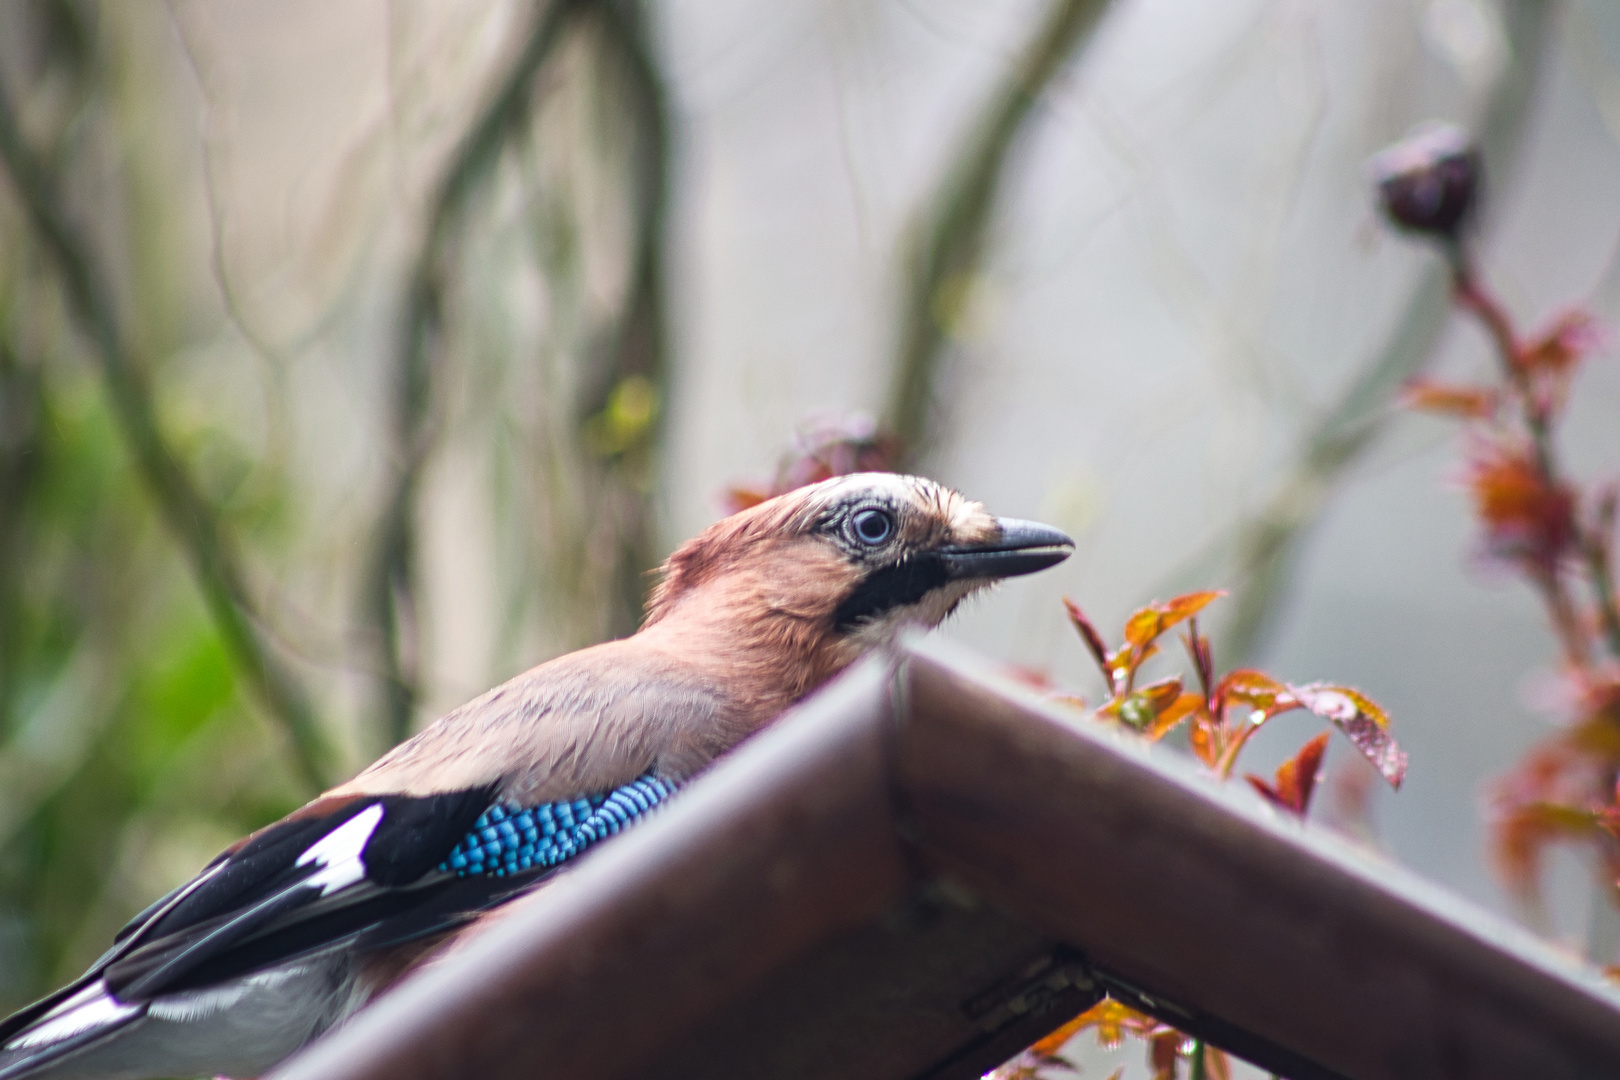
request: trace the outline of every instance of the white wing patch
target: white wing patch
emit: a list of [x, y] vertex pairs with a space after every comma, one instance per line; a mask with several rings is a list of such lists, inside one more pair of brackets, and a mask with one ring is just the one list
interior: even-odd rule
[[94, 1028], [119, 1021], [141, 1012], [141, 1006], [121, 1003], [107, 991], [104, 982], [98, 981], [54, 1007], [42, 1020], [6, 1045], [6, 1049], [15, 1050], [57, 1042]]
[[300, 855], [296, 862], [297, 867], [313, 862], [322, 868], [301, 884], [321, 887], [323, 896], [361, 881], [366, 876], [361, 854], [384, 815], [384, 805], [377, 803], [366, 808], [323, 837]]

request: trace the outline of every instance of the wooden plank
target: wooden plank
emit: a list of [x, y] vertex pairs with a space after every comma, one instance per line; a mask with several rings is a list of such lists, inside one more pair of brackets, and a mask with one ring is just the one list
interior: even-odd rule
[[757, 1080], [973, 1080], [1101, 998], [1083, 964], [1050, 939], [984, 905], [963, 905], [960, 895], [924, 887], [871, 924], [837, 936], [773, 974], [730, 1007], [708, 1017], [657, 1057], [645, 1074], [668, 1080], [745, 1077]]
[[1184, 760], [1041, 702], [960, 649], [933, 640], [910, 645], [898, 763], [911, 834], [937, 868], [1001, 908], [1083, 951], [1100, 968], [1188, 1031], [1203, 1025], [1252, 1059], [1293, 1074], [1382, 1078], [1456, 1077], [1548, 1080], [1620, 1075], [1620, 996], [1602, 980], [1532, 937], [1445, 894], [1401, 869], [1265, 808], [1259, 801], [1196, 775]]
[[495, 1080], [542, 1075], [584, 1080], [749, 1076], [750, 1080], [970, 1080], [1081, 1010], [1103, 989], [1293, 1078], [1620, 1077], [1620, 998], [1598, 976], [1400, 869], [1273, 813], [1243, 792], [1206, 781], [1184, 760], [1051, 707], [964, 651], [931, 639], [861, 666], [690, 786], [665, 811], [584, 859], [582, 864], [276, 1072], [273, 1080]]

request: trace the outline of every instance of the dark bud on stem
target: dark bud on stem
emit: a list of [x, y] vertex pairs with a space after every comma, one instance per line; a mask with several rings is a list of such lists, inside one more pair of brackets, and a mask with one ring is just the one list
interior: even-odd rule
[[1453, 125], [1431, 124], [1417, 129], [1408, 137], [1377, 154], [1369, 161], [1369, 169], [1378, 187], [1383, 212], [1398, 228], [1454, 242], [1474, 209], [1482, 168], [1479, 151], [1465, 131]]

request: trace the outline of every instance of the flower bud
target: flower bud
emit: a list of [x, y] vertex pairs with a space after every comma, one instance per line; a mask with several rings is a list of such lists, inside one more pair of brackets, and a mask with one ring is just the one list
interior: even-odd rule
[[1445, 124], [1429, 124], [1415, 130], [1412, 134], [1371, 158], [1368, 168], [1378, 188], [1384, 213], [1399, 228], [1454, 241], [1474, 208], [1483, 165], [1477, 148], [1463, 128]]

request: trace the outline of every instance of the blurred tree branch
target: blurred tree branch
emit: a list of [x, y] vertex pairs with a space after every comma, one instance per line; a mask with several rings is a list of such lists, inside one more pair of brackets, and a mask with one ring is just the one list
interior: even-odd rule
[[[1435, 265], [1424, 270], [1389, 339], [1312, 424], [1292, 463], [1259, 509], [1236, 524], [1225, 538], [1173, 579], [1178, 582], [1211, 580], [1221, 562], [1230, 566], [1235, 609], [1221, 636], [1225, 648], [1236, 661], [1250, 656], [1259, 643], [1288, 583], [1299, 544], [1306, 528], [1318, 518], [1349, 469], [1373, 443], [1392, 416], [1390, 405], [1404, 381], [1416, 372], [1431, 355], [1450, 313], [1448, 277], [1444, 268]], [[1493, 176], [1509, 175], [1529, 102], [1545, 61], [1545, 40], [1554, 6], [1549, 0], [1516, 0], [1504, 9], [1512, 60], [1491, 94], [1480, 125], [1481, 143]]]
[[91, 344], [124, 439], [165, 520], [185, 552], [212, 620], [239, 673], [288, 737], [296, 771], [309, 788], [319, 791], [328, 785], [334, 756], [317, 722], [307, 694], [293, 673], [276, 658], [258, 624], [237, 550], [216, 512], [188, 474], [160, 428], [147, 378], [125, 341], [111, 290], [96, 268], [89, 244], [70, 221], [58, 176], [28, 145], [18, 123], [16, 110], [4, 87], [0, 85], [0, 157], [33, 232], [54, 265], [70, 311]]
[[[558, 52], [564, 32], [587, 19], [596, 19], [604, 45], [624, 70], [639, 151], [636, 173], [636, 236], [629, 285], [623, 311], [585, 379], [576, 422], [582, 425], [608, 407], [616, 390], [632, 377], [659, 388], [663, 377], [662, 239], [667, 191], [668, 130], [662, 84], [648, 48], [641, 16], [630, 0], [540, 0], [525, 42], [452, 156], [431, 205], [422, 243], [411, 270], [394, 364], [395, 392], [392, 421], [392, 476], [363, 597], [380, 653], [385, 736], [392, 745], [409, 735], [420, 686], [418, 624], [415, 609], [415, 514], [424, 469], [439, 432], [438, 373], [444, 346], [446, 298], [455, 255], [472, 197], [489, 183], [502, 154], [525, 129], [534, 111], [536, 82]], [[629, 632], [641, 610], [642, 572], [654, 563], [650, 505], [643, 484], [632, 484], [630, 519], [618, 532], [617, 589], [622, 596], [611, 624], [614, 632]]]
[[662, 415], [657, 403], [666, 397], [665, 299], [663, 277], [664, 240], [669, 184], [670, 138], [665, 87], [649, 44], [646, 20], [634, 0], [608, 0], [595, 5], [608, 54], [620, 65], [637, 145], [634, 166], [635, 237], [630, 281], [623, 307], [580, 402], [579, 422], [583, 427], [612, 408], [615, 395], [632, 380], [644, 380], [654, 393], [654, 409], [635, 443], [612, 459], [609, 468], [623, 494], [621, 513], [626, 517], [616, 535], [621, 548], [614, 562], [616, 602], [608, 625], [610, 635], [621, 636], [635, 631], [643, 608], [647, 572], [658, 564], [650, 491], [655, 466], [652, 449], [662, 428]]
[[416, 544], [414, 518], [422, 474], [437, 432], [434, 377], [441, 348], [447, 261], [469, 199], [491, 173], [504, 147], [530, 114], [532, 84], [560, 38], [572, 4], [568, 0], [540, 1], [529, 36], [490, 100], [453, 155], [432, 202], [421, 246], [409, 275], [405, 305], [395, 356], [389, 491], [377, 529], [375, 551], [364, 584], [364, 601], [380, 657], [385, 731], [390, 746], [408, 736], [418, 691], [414, 566]]
[[993, 96], [949, 163], [919, 229], [916, 244], [908, 260], [897, 361], [884, 418], [886, 428], [900, 439], [905, 465], [914, 466], [930, 447], [934, 437], [935, 380], [955, 323], [969, 301], [984, 251], [986, 235], [1009, 154], [1041, 94], [1090, 37], [1108, 5], [1108, 0], [1056, 0], [1043, 24], [1025, 48], [1006, 83]]
[[[22, 564], [24, 511], [27, 495], [36, 482], [40, 455], [31, 451], [44, 410], [42, 381], [37, 370], [20, 362], [9, 339], [0, 336], [0, 567], [12, 568]], [[0, 629], [5, 629], [7, 640], [0, 641], [0, 741], [10, 732], [18, 679], [13, 651], [19, 647], [15, 637], [21, 637], [16, 610], [20, 605], [21, 573], [0, 573]]]

